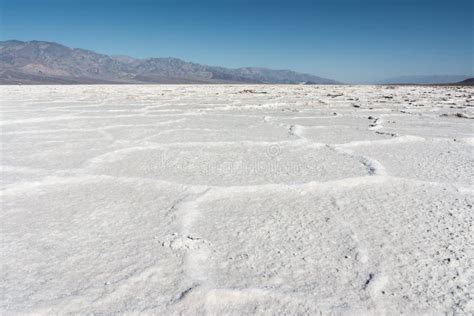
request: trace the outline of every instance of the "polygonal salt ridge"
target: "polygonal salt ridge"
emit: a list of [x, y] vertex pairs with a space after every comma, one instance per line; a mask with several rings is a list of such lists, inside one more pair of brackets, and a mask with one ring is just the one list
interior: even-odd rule
[[198, 249], [207, 248], [211, 246], [210, 242], [195, 235], [189, 234], [181, 236], [175, 233], [160, 241], [161, 246], [164, 247], [169, 248], [173, 250], [184, 250], [182, 251]]

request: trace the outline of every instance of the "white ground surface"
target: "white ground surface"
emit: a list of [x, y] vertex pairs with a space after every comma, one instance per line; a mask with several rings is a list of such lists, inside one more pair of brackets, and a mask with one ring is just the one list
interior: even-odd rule
[[[252, 313], [261, 314], [469, 314], [474, 313], [473, 292], [473, 124], [474, 88], [437, 87], [257, 86], [1, 86], [1, 202], [0, 313], [63, 313], [236, 314]], [[240, 93], [247, 88], [266, 93]]]

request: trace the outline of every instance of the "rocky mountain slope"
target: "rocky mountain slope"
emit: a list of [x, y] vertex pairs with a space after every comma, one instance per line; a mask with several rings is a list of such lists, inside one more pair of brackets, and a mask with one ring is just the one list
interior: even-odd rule
[[138, 59], [126, 56], [110, 56], [83, 49], [67, 47], [58, 43], [39, 41], [23, 41], [12, 40], [0, 42], [0, 84], [67, 84], [126, 83], [258, 83], [291, 84], [303, 83], [310, 84], [337, 84], [336, 81], [308, 74], [299, 73], [288, 70], [274, 70], [265, 68], [249, 67], [233, 69], [203, 65], [184, 61], [176, 58], [156, 58]]

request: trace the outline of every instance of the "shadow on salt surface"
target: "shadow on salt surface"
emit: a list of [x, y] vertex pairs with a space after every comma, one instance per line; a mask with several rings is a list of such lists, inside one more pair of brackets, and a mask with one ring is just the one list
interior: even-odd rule
[[259, 184], [284, 183], [288, 184], [301, 183], [312, 181], [325, 181], [367, 175], [367, 171], [363, 164], [349, 156], [340, 154], [324, 146], [280, 146], [276, 144], [261, 144], [256, 143], [244, 144], [230, 144], [215, 142], [217, 143], [192, 143], [159, 147], [138, 147], [110, 153], [93, 159], [89, 165], [88, 170], [96, 174], [103, 174], [134, 177], [140, 177], [177, 182], [185, 184], [221, 186]]
[[[212, 251], [207, 264], [196, 266], [207, 278], [205, 285], [210, 288], [235, 289], [235, 292], [209, 290], [214, 302], [222, 302], [215, 308], [222, 313], [247, 311], [248, 307], [262, 304], [272, 312], [285, 311], [286, 302], [298, 302], [292, 311], [318, 310], [340, 312], [371, 311], [375, 313], [415, 313], [446, 312], [467, 310], [469, 290], [466, 274], [469, 269], [468, 251], [470, 247], [469, 224], [472, 220], [472, 197], [465, 195], [461, 199], [458, 192], [444, 187], [401, 180], [374, 177], [368, 182], [351, 183], [344, 180], [328, 184], [282, 189], [238, 192], [232, 189], [219, 189], [198, 207], [193, 230], [195, 235], [211, 242]], [[205, 306], [210, 296], [204, 291], [195, 293], [197, 302]], [[261, 289], [262, 293], [253, 293], [251, 289]]]

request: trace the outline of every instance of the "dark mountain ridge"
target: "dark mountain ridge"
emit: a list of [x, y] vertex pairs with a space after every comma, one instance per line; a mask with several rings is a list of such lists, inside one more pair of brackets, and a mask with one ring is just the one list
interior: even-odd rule
[[460, 82], [471, 77], [468, 75], [413, 75], [411, 76], [403, 76], [386, 79], [380, 82], [382, 84], [448, 84]]
[[300, 73], [289, 70], [277, 70], [255, 67], [247, 67], [234, 69], [203, 65], [185, 61], [175, 58], [153, 58], [139, 59], [126, 56], [111, 56], [84, 49], [68, 47], [54, 42], [8, 40], [10, 41], [0, 41], [0, 84], [95, 84], [118, 83], [156, 83], [169, 84], [192, 83], [251, 83], [296, 84], [304, 83], [319, 84], [339, 84], [336, 81], [308, 74]]

